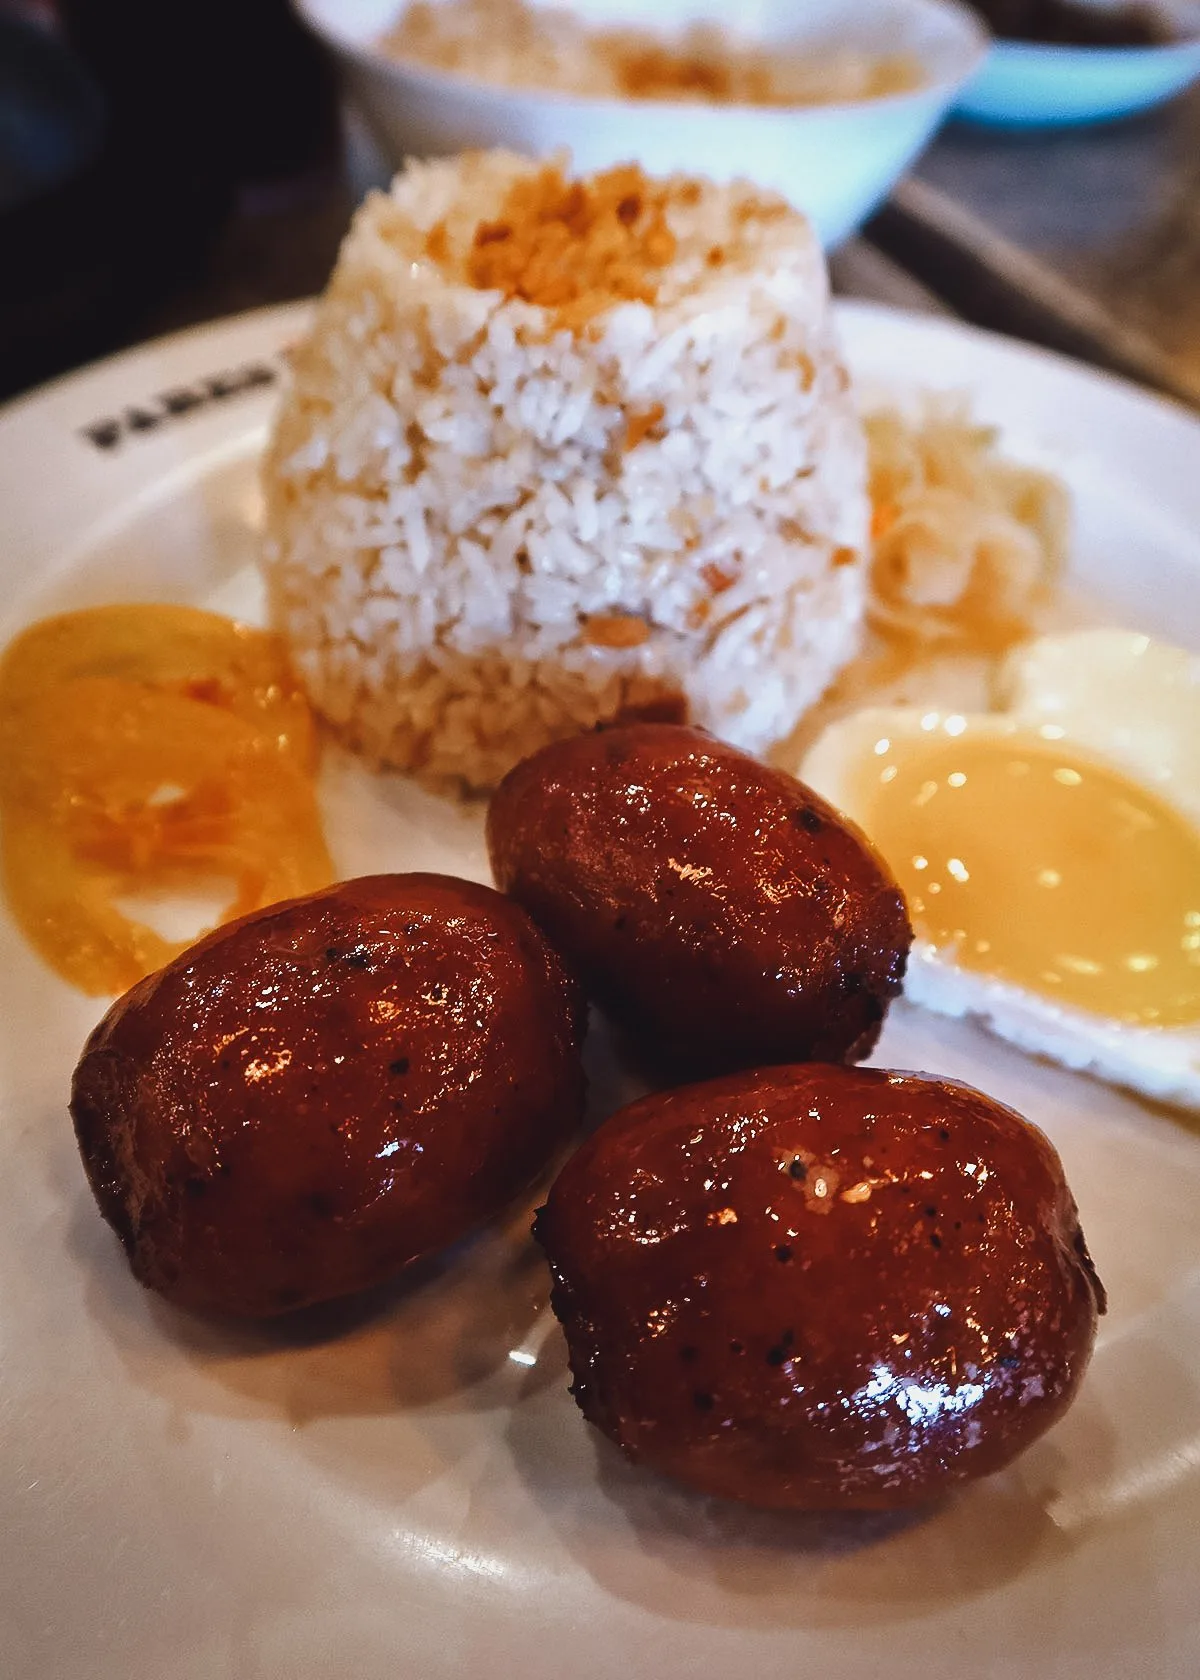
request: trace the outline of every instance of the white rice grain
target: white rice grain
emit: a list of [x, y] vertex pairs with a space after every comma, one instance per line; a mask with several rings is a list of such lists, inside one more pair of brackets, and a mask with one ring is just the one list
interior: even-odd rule
[[[744, 748], [760, 752], [788, 733], [857, 649], [864, 608], [868, 516], [864, 445], [832, 327], [823, 257], [804, 219], [745, 184], [669, 183], [666, 216], [677, 245], [652, 302], [619, 302], [598, 313], [583, 333], [564, 329], [540, 306], [468, 283], [461, 253], [521, 175], [540, 166], [512, 154], [488, 153], [412, 166], [359, 210], [308, 336], [298, 348], [264, 468], [267, 514], [264, 566], [271, 608], [314, 704], [354, 746], [379, 762], [478, 790], [549, 739], [645, 711], [683, 716]], [[443, 261], [428, 254], [429, 230], [444, 220], [453, 246]], [[632, 423], [645, 433], [627, 449]]]

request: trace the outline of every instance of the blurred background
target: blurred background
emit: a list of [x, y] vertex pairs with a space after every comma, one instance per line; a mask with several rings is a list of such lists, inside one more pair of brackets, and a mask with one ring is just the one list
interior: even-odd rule
[[[309, 295], [323, 286], [356, 201], [389, 177], [399, 146], [368, 86], [365, 49], [350, 37], [364, 15], [362, 0], [304, 0], [305, 21], [283, 0], [215, 0], [167, 5], [160, 0], [0, 0], [0, 397], [9, 397], [76, 366], [148, 337], [230, 313]], [[941, 310], [1081, 356], [1200, 407], [1200, 82], [1200, 24], [1183, 14], [1173, 72], [1138, 113], [1095, 121], [1076, 108], [1096, 64], [1110, 77], [1144, 72], [1155, 46], [1129, 37], [1128, 18], [1092, 0], [1093, 39], [1060, 41], [1052, 0], [985, 0], [985, 21], [1026, 44], [989, 61], [929, 119], [935, 134], [907, 169], [902, 157], [848, 234], [839, 229], [830, 260], [837, 290], [907, 307]], [[412, 103], [418, 94], [375, 65], [381, 98]], [[435, 126], [452, 106], [436, 77], [423, 94]]]

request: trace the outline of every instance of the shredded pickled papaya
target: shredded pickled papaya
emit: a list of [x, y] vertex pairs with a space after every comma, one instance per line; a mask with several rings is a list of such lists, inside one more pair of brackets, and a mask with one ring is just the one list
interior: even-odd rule
[[66, 980], [92, 995], [121, 991], [186, 948], [125, 911], [121, 901], [224, 884], [222, 921], [325, 884], [333, 877], [315, 798], [316, 730], [277, 638], [194, 608], [146, 605], [101, 608], [42, 621], [18, 637], [0, 662], [0, 834], [5, 888], [14, 918], [43, 958]]

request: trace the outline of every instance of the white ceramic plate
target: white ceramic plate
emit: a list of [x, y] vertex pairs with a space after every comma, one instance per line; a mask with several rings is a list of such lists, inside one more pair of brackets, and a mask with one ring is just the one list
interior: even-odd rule
[[[1188, 1123], [1012, 1053], [967, 1026], [895, 1010], [879, 1059], [969, 1078], [1045, 1126], [1061, 1149], [1112, 1304], [1086, 1385], [1071, 1415], [1015, 1467], [914, 1526], [785, 1520], [693, 1498], [629, 1467], [581, 1420], [565, 1391], [564, 1353], [522, 1215], [414, 1283], [312, 1318], [303, 1336], [217, 1329], [171, 1312], [134, 1284], [85, 1187], [64, 1107], [70, 1070], [100, 1007], [59, 985], [0, 919], [0, 1671], [7, 1680], [418, 1680], [483, 1673], [505, 1680], [677, 1680], [701, 1674], [757, 1680], [834, 1675], [840, 1680], [1195, 1680], [1200, 1664], [1200, 1137]], [[5, 634], [54, 607], [125, 598], [252, 606], [256, 458], [269, 414], [274, 358], [306, 318], [296, 309], [263, 313], [149, 347], [61, 383], [0, 415]], [[1078, 575], [1111, 617], [1200, 646], [1200, 423], [1120, 384], [1046, 355], [944, 323], [851, 306], [841, 313], [853, 365], [874, 382], [965, 387], [1017, 447], [1064, 471], [1078, 496]], [[332, 759], [326, 788], [331, 839], [342, 871], [429, 866], [481, 876], [485, 867], [476, 818]]]

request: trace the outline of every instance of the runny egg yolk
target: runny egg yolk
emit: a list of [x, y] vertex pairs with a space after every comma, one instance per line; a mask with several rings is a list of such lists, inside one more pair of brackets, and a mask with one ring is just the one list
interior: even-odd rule
[[1071, 756], [1037, 738], [964, 735], [956, 740], [920, 738], [877, 741], [859, 808], [864, 826], [893, 869], [906, 894], [918, 937], [953, 953], [958, 964], [1122, 1022], [1175, 1027], [1200, 1020], [1200, 836], [1170, 807], [1114, 770]]

